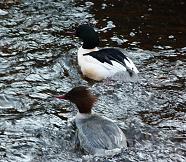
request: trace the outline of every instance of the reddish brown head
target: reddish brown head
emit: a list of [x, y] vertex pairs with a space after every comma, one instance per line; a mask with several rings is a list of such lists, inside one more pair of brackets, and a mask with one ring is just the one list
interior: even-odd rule
[[63, 96], [58, 96], [57, 98], [61, 99], [65, 99], [70, 101], [74, 103], [75, 103], [78, 108], [80, 113], [91, 113], [91, 110], [94, 103], [96, 102], [97, 98], [97, 97], [90, 93], [90, 91], [86, 88], [88, 87], [80, 86], [74, 88], [68, 92]]

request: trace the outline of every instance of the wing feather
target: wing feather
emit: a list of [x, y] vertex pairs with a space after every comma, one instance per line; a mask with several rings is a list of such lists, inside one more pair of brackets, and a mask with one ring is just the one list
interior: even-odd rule
[[[122, 71], [128, 71], [129, 75], [132, 76], [134, 72], [135, 73], [138, 73], [138, 71], [136, 67], [132, 61], [125, 55], [119, 50], [114, 48], [105, 48], [103, 49], [98, 50], [100, 51], [95, 51], [88, 53], [87, 53], [82, 56], [92, 56], [92, 57], [100, 62], [106, 67], [111, 69], [115, 68], [115, 70]], [[122, 66], [119, 66], [120, 65]]]
[[78, 134], [80, 142], [83, 148], [89, 152], [92, 150], [101, 149], [109, 150], [111, 149], [125, 147], [126, 145], [126, 139], [123, 133], [116, 124], [107, 119], [104, 118], [99, 116], [95, 116], [91, 118], [90, 118], [87, 120], [83, 120], [78, 128], [79, 129]]

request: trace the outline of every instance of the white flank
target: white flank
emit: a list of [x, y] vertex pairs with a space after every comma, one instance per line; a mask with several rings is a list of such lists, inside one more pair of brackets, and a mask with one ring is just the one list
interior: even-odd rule
[[[112, 63], [112, 65], [105, 62], [103, 63], [99, 61], [91, 56], [87, 55], [86, 56], [82, 55], [90, 52], [97, 51], [98, 51], [98, 48], [90, 49], [83, 49], [81, 46], [80, 49], [78, 51], [78, 63], [80, 67], [83, 74], [84, 75], [89, 78], [95, 80], [99, 81], [108, 78], [110, 78], [114, 80], [131, 81], [136, 81], [137, 77], [137, 73], [139, 73], [139, 72], [133, 62], [128, 58], [127, 59], [129, 60], [124, 60], [127, 67], [127, 69], [121, 64], [115, 61], [111, 61]], [[134, 72], [132, 76], [130, 76], [127, 70], [128, 69]]]

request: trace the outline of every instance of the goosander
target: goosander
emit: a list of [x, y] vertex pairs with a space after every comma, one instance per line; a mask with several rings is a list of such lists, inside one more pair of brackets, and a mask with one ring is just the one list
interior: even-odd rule
[[97, 47], [99, 44], [99, 39], [98, 35], [95, 31], [94, 28], [86, 24], [84, 24], [79, 26], [76, 30], [76, 36], [83, 40], [83, 44], [78, 50], [78, 64], [84, 76], [94, 80], [99, 81], [106, 79], [126, 81], [133, 81], [131, 82], [137, 81], [137, 75], [139, 72], [134, 64], [131, 59], [130, 59], [123, 53], [118, 49], [114, 48], [108, 48], [98, 49]]
[[58, 99], [63, 99], [68, 100], [76, 104], [78, 111], [77, 115], [75, 117], [75, 124], [77, 128], [77, 139], [79, 143], [79, 144], [87, 153], [95, 155], [95, 154], [100, 155], [104, 155], [110, 152], [112, 154], [111, 152], [115, 150], [116, 151], [117, 149], [126, 148], [127, 146], [126, 138], [124, 134], [120, 128], [108, 118], [100, 116], [97, 114], [92, 112], [92, 107], [96, 101], [97, 97], [90, 93], [90, 91], [86, 88], [88, 87], [81, 86], [80, 87], [76, 87], [71, 90], [64, 95], [62, 96], [57, 96]]

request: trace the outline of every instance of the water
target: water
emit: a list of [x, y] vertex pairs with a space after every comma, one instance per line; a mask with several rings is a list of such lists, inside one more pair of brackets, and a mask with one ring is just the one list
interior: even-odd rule
[[[108, 0], [96, 2], [49, 0], [45, 1], [23, 0], [22, 2], [12, 1], [5, 5], [0, 1], [0, 8], [9, 14], [0, 17], [0, 140], [0, 161], [27, 162], [87, 161], [133, 161], [163, 162], [186, 161], [186, 93], [185, 84], [186, 68], [185, 64], [186, 60], [185, 27], [184, 1], [177, 1], [171, 0], [172, 3], [162, 0], [155, 3], [143, 1], [138, 2], [132, 1], [114, 1]], [[83, 151], [74, 149], [74, 129], [68, 125], [67, 120], [75, 115], [76, 109], [71, 103], [54, 99], [52, 95], [62, 94], [77, 85], [87, 85], [100, 98], [94, 109], [99, 115], [104, 115], [112, 119], [120, 126], [127, 136], [129, 148], [120, 154], [113, 157], [85, 157]], [[77, 67], [76, 53], [80, 43], [78, 39], [65, 33], [71, 31], [79, 24], [89, 22], [94, 24], [100, 34], [101, 40], [101, 46], [116, 46], [129, 52], [129, 56], [134, 60], [140, 72], [140, 82], [136, 84], [118, 82], [109, 86], [105, 83], [88, 81], [83, 79]]]

